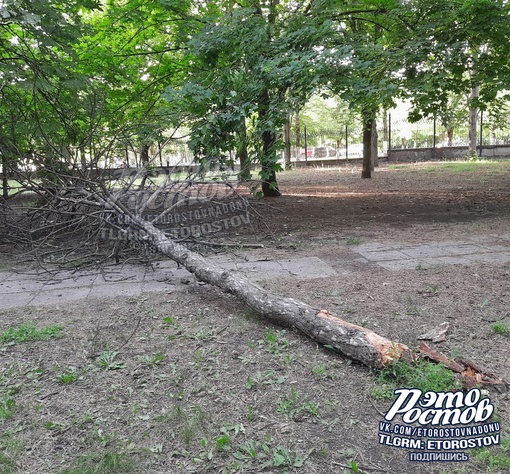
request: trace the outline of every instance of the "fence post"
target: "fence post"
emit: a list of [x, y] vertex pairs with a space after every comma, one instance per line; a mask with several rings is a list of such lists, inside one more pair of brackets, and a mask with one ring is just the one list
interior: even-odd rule
[[9, 192], [8, 173], [7, 157], [2, 153], [2, 161], [1, 159], [2, 166], [1, 170], [2, 174], [2, 197], [7, 200]]
[[479, 154], [480, 158], [482, 156], [483, 138], [483, 110], [480, 110], [480, 129], [479, 150]]
[[436, 116], [434, 116], [433, 121], [433, 146], [434, 150], [436, 147], [436, 134], [437, 130], [436, 126], [437, 126], [436, 120]]
[[345, 140], [346, 158], [346, 162], [348, 159], [348, 124], [346, 124], [345, 127]]
[[307, 128], [305, 125], [304, 130], [304, 139], [305, 157], [305, 164], [307, 161], [307, 147], [308, 149], [307, 142]]
[[388, 113], [388, 142], [387, 157], [388, 161], [390, 158], [391, 142], [392, 128], [391, 113]]

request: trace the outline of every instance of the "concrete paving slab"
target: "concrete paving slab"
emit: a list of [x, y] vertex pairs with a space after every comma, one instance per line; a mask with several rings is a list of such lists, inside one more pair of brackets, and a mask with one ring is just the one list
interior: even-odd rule
[[459, 245], [455, 245], [447, 246], [442, 247], [449, 252], [449, 255], [465, 255], [476, 254], [484, 252], [484, 247], [479, 245], [473, 244], [463, 244]]
[[418, 259], [422, 258], [426, 258], [446, 256], [451, 255], [448, 249], [444, 247], [433, 245], [423, 245], [421, 246], [413, 247], [405, 249], [402, 249], [402, 253], [403, 253], [410, 258]]
[[31, 279], [18, 279], [20, 280], [7, 279], [0, 283], [0, 294], [7, 293], [32, 292], [37, 292], [42, 290], [44, 286], [44, 282]]
[[257, 281], [264, 279], [271, 278], [280, 277], [284, 274], [288, 275], [284, 268], [279, 261], [265, 261], [261, 262], [252, 262], [238, 263], [236, 267], [237, 267], [237, 271], [241, 272], [251, 279]]
[[66, 302], [81, 300], [86, 298], [89, 294], [91, 290], [90, 287], [79, 287], [81, 288], [59, 289], [54, 289], [40, 292], [34, 296], [29, 305], [33, 306], [42, 305], [64, 304]]
[[[496, 240], [495, 236], [491, 235], [474, 235], [470, 236], [466, 236], [467, 240], [471, 243], [473, 242], [484, 245], [492, 243]], [[462, 242], [456, 242], [458, 244]], [[455, 242], [452, 243], [455, 244]]]
[[149, 271], [146, 272], [143, 279], [143, 282], [160, 281], [166, 281], [170, 279], [180, 278], [185, 277], [191, 275], [186, 269], [182, 268], [178, 269], [176, 268], [174, 269], [156, 270], [155, 272]]
[[[217, 265], [222, 268], [226, 270], [235, 270], [238, 268], [236, 263], [234, 262], [223, 262], [221, 263], [214, 263]], [[242, 264], [241, 261], [240, 264]], [[245, 262], [244, 262], [245, 264], [247, 263]]]
[[318, 257], [305, 257], [303, 258], [298, 258], [281, 261], [282, 266], [292, 275], [300, 279], [307, 280], [305, 279], [325, 278], [334, 276], [338, 273], [327, 263]]
[[73, 288], [86, 286], [90, 286], [95, 282], [99, 275], [94, 274], [79, 276], [75, 275], [71, 277], [63, 277], [59, 275], [52, 280], [46, 281], [43, 288], [44, 290], [58, 288], [62, 289], [67, 288]]
[[377, 265], [391, 271], [410, 270], [427, 269], [434, 268], [443, 265], [457, 265], [462, 264], [466, 265], [473, 262], [459, 257], [438, 257], [436, 258], [412, 259], [396, 261], [389, 261], [377, 262]]
[[[389, 243], [381, 243], [375, 242], [373, 243], [366, 243], [358, 245], [351, 246], [351, 248], [358, 253], [363, 254], [366, 252], [387, 251], [394, 250], [398, 250], [401, 246], [397, 244]], [[402, 246], [406, 246], [403, 243]]]
[[95, 298], [111, 296], [111, 297], [122, 296], [126, 296], [126, 297], [139, 295], [142, 291], [142, 283], [128, 283], [124, 282], [122, 283], [113, 283], [105, 285], [106, 284], [96, 285], [98, 284], [93, 285], [87, 297], [90, 298]]
[[498, 235], [499, 238], [506, 241], [510, 241], [510, 233], [506, 233]]
[[22, 307], [27, 306], [34, 297], [34, 294], [29, 292], [24, 292], [22, 293], [11, 293], [6, 295], [2, 294], [0, 297], [0, 309], [6, 309], [18, 307]]
[[221, 266], [225, 264], [229, 265], [233, 263], [241, 262], [245, 262], [247, 260], [246, 259], [238, 257], [238, 256], [231, 254], [219, 254], [221, 255], [216, 255], [208, 257], [208, 260], [215, 264], [219, 265]]
[[464, 256], [453, 256], [439, 257], [435, 259], [431, 259], [430, 262], [434, 265], [463, 265], [467, 266], [473, 264], [473, 259], [471, 255]]
[[398, 260], [408, 259], [409, 258], [403, 251], [397, 250], [388, 250], [385, 251], [358, 252], [359, 253], [370, 261], [373, 262], [385, 261]]
[[496, 243], [483, 243], [483, 248], [488, 251], [495, 252], [503, 252], [510, 251], [510, 245], [504, 245]]
[[9, 279], [15, 273], [11, 272], [0, 272], [0, 283], [7, 279]]
[[144, 280], [145, 274], [141, 273], [135, 274], [132, 273], [123, 275], [122, 274], [100, 275], [98, 276], [94, 283], [94, 286], [99, 285], [103, 285], [123, 283], [131, 283], [133, 284], [140, 283]]
[[409, 259], [404, 260], [400, 260], [382, 261], [377, 262], [377, 265], [387, 270], [392, 271], [397, 271], [415, 269], [418, 265], [424, 263], [419, 260]]
[[478, 262], [489, 263], [506, 263], [510, 261], [510, 252], [494, 252], [492, 253], [487, 253], [470, 256], [471, 259]]
[[176, 282], [166, 281], [168, 282], [149, 281], [143, 283], [141, 287], [141, 292], [162, 292], [169, 291], [167, 292], [175, 291], [177, 286], [179, 286], [177, 280]]
[[166, 261], [161, 261], [153, 263], [153, 267], [156, 269], [177, 269], [179, 265], [175, 262], [171, 260], [164, 260]]

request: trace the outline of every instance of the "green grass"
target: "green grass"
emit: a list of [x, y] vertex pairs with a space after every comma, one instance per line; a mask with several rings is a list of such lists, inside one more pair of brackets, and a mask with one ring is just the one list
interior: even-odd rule
[[490, 449], [486, 448], [477, 451], [474, 455], [475, 460], [479, 463], [485, 465], [489, 468], [489, 472], [510, 472], [510, 435], [508, 435], [504, 438], [503, 438], [499, 447]]
[[0, 421], [11, 418], [16, 404], [13, 398], [8, 394], [0, 394]]
[[292, 389], [291, 390], [290, 396], [282, 399], [280, 401], [277, 408], [277, 412], [284, 415], [293, 416], [302, 413], [307, 413], [313, 416], [319, 416], [319, 404], [314, 402], [304, 402], [298, 394], [296, 390]]
[[347, 238], [346, 241], [346, 245], [353, 246], [360, 245], [362, 242], [362, 240], [358, 238]]
[[102, 370], [106, 371], [107, 370], [116, 370], [124, 368], [125, 364], [122, 362], [117, 360], [118, 352], [112, 351], [105, 351], [97, 357], [95, 362], [97, 367]]
[[288, 350], [291, 344], [291, 342], [285, 337], [286, 331], [284, 330], [278, 330], [274, 332], [270, 329], [268, 329], [263, 339], [258, 341], [259, 347], [264, 348], [268, 352], [276, 356], [282, 356], [282, 352], [284, 352]]
[[448, 162], [437, 164], [427, 166], [423, 168], [423, 171], [428, 172], [447, 171], [455, 173], [464, 173], [489, 170], [496, 172], [503, 172], [504, 170], [508, 170], [508, 165], [505, 163], [489, 160], [485, 160], [481, 159], [476, 161], [468, 161]]
[[17, 191], [23, 188], [23, 187], [19, 182], [15, 180], [9, 179], [8, 182], [9, 189], [9, 193], [12, 193]]
[[315, 378], [319, 380], [327, 378], [329, 376], [327, 364], [317, 364], [312, 368], [312, 372]]
[[12, 474], [16, 472], [17, 460], [23, 450], [22, 444], [15, 440], [12, 432], [8, 431], [4, 431], [0, 436], [0, 473], [5, 474]]
[[[400, 388], [415, 388], [420, 389], [424, 392], [431, 391], [448, 391], [458, 388], [455, 377], [452, 371], [440, 364], [420, 360], [413, 364], [405, 361], [397, 361], [384, 368], [378, 372], [378, 383], [390, 385]], [[377, 395], [382, 396], [382, 392]]]
[[394, 393], [395, 387], [390, 387], [385, 384], [382, 386], [378, 386], [374, 387], [371, 391], [371, 397], [375, 400], [392, 400], [394, 397]]
[[115, 452], [105, 452], [103, 453], [96, 453], [84, 454], [77, 459], [72, 467], [60, 471], [60, 474], [121, 474], [134, 472], [134, 465], [130, 458], [127, 455]]
[[505, 323], [501, 321], [494, 323], [491, 327], [493, 332], [499, 335], [510, 337], [510, 327]]
[[80, 374], [76, 367], [69, 367], [66, 371], [57, 376], [57, 381], [60, 383], [64, 384], [68, 384], [72, 383], [77, 380], [80, 376]]
[[32, 341], [45, 340], [60, 336], [63, 329], [63, 326], [48, 326], [40, 329], [36, 328], [33, 322], [27, 322], [16, 327], [12, 327], [0, 335], [0, 342], [8, 343], [13, 342], [19, 343]]
[[500, 173], [508, 171], [510, 164], [508, 161], [488, 160], [482, 158], [472, 161], [468, 160], [437, 163], [433, 163], [420, 167], [413, 166], [412, 164], [399, 164], [389, 165], [388, 168], [392, 170], [403, 170], [407, 172], [413, 172], [422, 171], [427, 173], [440, 172], [445, 171], [455, 173], [465, 173], [481, 171], [489, 171], [492, 173]]

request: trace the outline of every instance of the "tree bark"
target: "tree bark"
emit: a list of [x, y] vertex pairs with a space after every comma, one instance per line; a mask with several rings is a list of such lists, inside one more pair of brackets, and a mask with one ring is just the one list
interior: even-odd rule
[[379, 167], [378, 156], [378, 141], [377, 122], [375, 118], [372, 122], [372, 126], [371, 147], [371, 171], [373, 172], [375, 167]]
[[141, 166], [147, 166], [149, 163], [149, 157], [150, 145], [148, 144], [143, 144], [141, 148], [140, 154], [140, 158]]
[[284, 146], [285, 144], [284, 153], [284, 161], [286, 170], [291, 170], [291, 116], [289, 115], [285, 123], [284, 128]]
[[301, 148], [300, 150], [301, 144], [301, 132], [300, 115], [298, 111], [295, 116], [295, 122], [296, 142], [296, 154], [295, 158], [297, 162], [300, 158]]
[[454, 128], [450, 127], [447, 129], [448, 145], [449, 147], [453, 146], [453, 140], [454, 132]]
[[2, 157], [2, 195], [4, 199], [8, 198], [9, 191], [8, 176], [9, 172], [8, 167], [8, 162], [7, 158], [4, 153], [1, 153]]
[[240, 169], [239, 178], [245, 180], [251, 179], [251, 172], [249, 162], [247, 139], [246, 118], [242, 117], [240, 122], [240, 126], [238, 134], [239, 138], [239, 142], [238, 157], [240, 164]]
[[[341, 353], [370, 367], [381, 368], [407, 354], [409, 350], [407, 346], [387, 339], [365, 328], [348, 323], [338, 318], [326, 310], [314, 308], [296, 299], [281, 296], [266, 290], [251, 281], [243, 275], [230, 270], [226, 270], [213, 264], [198, 254], [166, 237], [163, 232], [141, 218], [136, 216], [131, 216], [133, 225], [146, 233], [147, 241], [156, 249], [184, 267], [199, 279], [235, 296], [259, 314], [276, 324], [297, 329], [321, 344], [330, 346]], [[120, 205], [111, 201], [110, 206], [118, 209]]]
[[276, 176], [276, 172], [274, 168], [275, 162], [272, 158], [274, 154], [274, 148], [276, 144], [276, 134], [272, 131], [265, 131], [262, 133], [263, 149], [263, 156], [261, 160], [262, 174], [263, 181], [262, 182], [262, 191], [264, 197], [276, 197], [281, 196], [278, 186]]
[[372, 134], [374, 118], [374, 114], [370, 110], [365, 110], [362, 112], [363, 126], [363, 158], [362, 173], [361, 177], [367, 179], [371, 178], [372, 168]]
[[468, 147], [469, 155], [473, 155], [476, 154], [477, 148], [477, 136], [478, 110], [473, 103], [479, 96], [479, 86], [475, 86], [472, 91], [468, 100], [469, 104], [469, 126]]

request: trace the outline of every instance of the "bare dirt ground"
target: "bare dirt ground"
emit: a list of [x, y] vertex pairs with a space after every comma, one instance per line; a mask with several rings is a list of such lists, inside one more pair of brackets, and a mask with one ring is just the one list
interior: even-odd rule
[[[0, 335], [9, 328], [32, 320], [38, 328], [50, 325], [62, 325], [61, 337], [38, 341], [14, 343], [0, 341], [0, 473], [180, 473], [265, 472], [342, 473], [346, 472], [445, 473], [510, 472], [510, 397], [507, 391], [488, 390], [502, 429], [503, 444], [486, 450], [466, 450], [471, 460], [461, 463], [409, 463], [408, 450], [378, 444], [378, 427], [394, 398], [375, 395], [385, 388], [376, 373], [292, 331], [272, 326], [234, 300], [211, 287], [191, 284], [186, 292], [170, 290], [137, 298], [103, 298], [93, 302], [7, 310], [0, 313]], [[450, 356], [463, 355], [506, 380], [510, 380], [510, 338], [493, 330], [495, 322], [510, 326], [510, 264], [441, 265], [394, 272], [360, 261], [352, 250], [357, 243], [412, 243], [463, 240], [468, 236], [510, 236], [510, 163], [438, 163], [380, 166], [372, 180], [361, 180], [359, 168], [310, 169], [281, 173], [280, 184], [284, 197], [252, 202], [258, 216], [251, 227], [236, 230], [236, 235], [223, 236], [231, 242], [264, 243], [265, 248], [245, 252], [262, 259], [316, 255], [340, 270], [336, 277], [303, 281], [290, 278], [264, 280], [262, 286], [330, 311], [398, 342], [417, 348], [419, 335], [445, 321], [451, 324], [446, 340], [432, 346]], [[13, 265], [12, 257], [3, 256], [4, 265]]]

